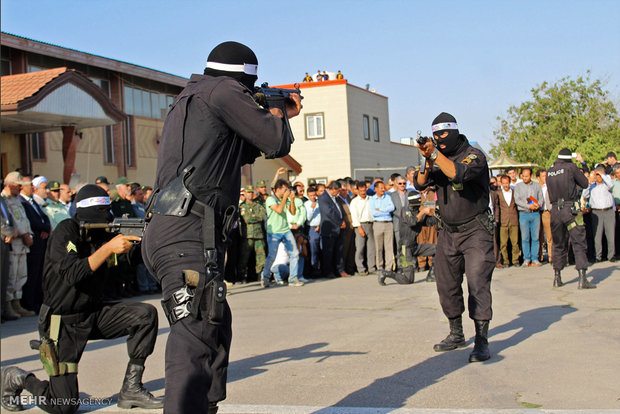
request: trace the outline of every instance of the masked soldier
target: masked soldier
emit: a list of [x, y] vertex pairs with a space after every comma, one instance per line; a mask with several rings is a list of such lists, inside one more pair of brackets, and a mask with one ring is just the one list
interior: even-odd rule
[[[247, 46], [234, 42], [225, 42], [214, 48], [208, 58], [204, 75], [192, 75], [186, 87], [173, 102], [165, 122], [160, 143], [155, 185], [151, 206], [147, 210], [147, 216], [152, 215], [142, 245], [145, 264], [161, 283], [163, 294], [162, 304], [171, 327], [165, 354], [166, 399], [164, 410], [171, 413], [216, 413], [218, 402], [226, 398], [226, 379], [231, 336], [231, 315], [226, 299], [225, 285], [222, 279], [226, 238], [236, 220], [242, 165], [253, 162], [263, 151], [268, 159], [288, 155], [293, 138], [283, 112], [277, 108], [266, 109], [255, 102], [253, 96], [258, 64], [255, 54]], [[292, 94], [285, 113], [289, 118], [298, 115], [301, 108], [300, 95]]]
[[15, 367], [2, 368], [2, 406], [9, 411], [19, 411], [23, 409], [18, 396], [24, 388], [36, 397], [46, 397], [38, 399], [40, 408], [51, 413], [74, 413], [79, 408], [78, 365], [87, 342], [91, 339], [112, 339], [128, 335], [127, 347], [130, 358], [118, 400], [118, 407], [163, 408], [163, 402], [147, 391], [142, 384], [145, 360], [152, 353], [156, 339], [158, 323], [156, 308], [148, 304], [124, 302], [105, 307], [102, 303], [107, 261], [114, 255], [129, 252], [138, 237], [119, 235], [114, 237], [103, 229], [80, 229], [80, 223], [93, 224], [104, 224], [112, 221], [109, 195], [97, 185], [85, 185], [76, 196], [76, 218], [61, 221], [50, 236], [45, 258], [43, 286], [44, 296], [39, 316], [39, 333], [43, 339], [39, 349], [46, 356], [42, 360], [50, 381], [41, 381], [32, 374]]
[[[397, 272], [389, 271], [381, 271], [378, 275], [378, 281], [380, 285], [385, 285], [385, 278], [391, 278], [400, 284], [410, 284], [414, 283], [415, 277], [415, 262], [418, 256], [434, 256], [436, 251], [436, 244], [418, 244], [417, 239], [421, 231], [423, 226], [431, 226], [435, 225], [436, 221], [434, 217], [434, 208], [426, 206], [422, 206], [421, 201], [422, 195], [416, 191], [410, 191], [408, 194], [408, 207], [402, 210], [400, 218], [400, 234], [401, 250], [399, 260], [399, 264]], [[435, 276], [434, 265], [431, 265], [426, 278], [427, 283], [435, 281]]]
[[444, 112], [435, 118], [432, 124], [433, 140], [428, 140], [418, 148], [426, 158], [425, 171], [416, 172], [414, 184], [419, 191], [430, 185], [436, 185], [441, 228], [439, 232], [435, 259], [437, 288], [442, 308], [450, 323], [450, 334], [433, 349], [438, 352], [453, 350], [466, 345], [462, 324], [462, 314], [465, 310], [462, 289], [463, 273], [467, 274], [469, 295], [468, 302], [469, 317], [475, 321], [475, 346], [469, 358], [470, 363], [490, 359], [488, 347], [488, 326], [492, 316], [490, 283], [495, 263], [493, 241], [494, 221], [489, 210], [489, 172], [487, 162], [483, 153], [470, 145], [466, 137], [459, 132], [455, 117]]
[[[561, 272], [567, 261], [569, 235], [571, 241], [575, 258], [575, 262], [579, 277], [578, 289], [585, 289], [597, 288], [589, 283], [586, 278], [586, 272], [588, 264], [586, 238], [586, 233], [582, 213], [578, 203], [582, 190], [589, 185], [587, 178], [572, 161], [572, 154], [569, 149], [565, 148], [559, 151], [558, 160], [547, 170], [547, 187], [550, 201], [552, 205], [551, 214], [551, 228], [553, 243], [553, 250], [554, 286], [562, 287]], [[588, 168], [581, 155], [577, 153], [577, 160], [581, 162], [582, 168], [588, 172]]]
[[256, 274], [260, 277], [266, 257], [264, 240], [265, 236], [263, 225], [266, 215], [265, 207], [254, 199], [254, 188], [250, 185], [245, 187], [246, 197], [245, 201], [239, 205], [241, 220], [241, 235], [242, 239], [241, 250], [238, 266], [238, 274], [242, 281], [247, 281], [247, 267], [251, 252], [254, 251], [256, 264], [255, 268]]

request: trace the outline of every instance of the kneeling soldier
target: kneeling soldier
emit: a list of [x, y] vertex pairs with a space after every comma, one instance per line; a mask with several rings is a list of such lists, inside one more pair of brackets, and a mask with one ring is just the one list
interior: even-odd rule
[[105, 307], [102, 302], [102, 293], [105, 282], [106, 264], [115, 254], [128, 253], [133, 246], [132, 241], [140, 241], [139, 237], [119, 235], [114, 237], [104, 229], [91, 229], [86, 231], [80, 228], [80, 223], [104, 223], [112, 221], [109, 195], [97, 185], [87, 185], [80, 190], [76, 198], [76, 218], [62, 221], [54, 231], [49, 240], [45, 258], [43, 287], [44, 298], [39, 317], [39, 332], [42, 338], [39, 348], [43, 365], [50, 376], [48, 381], [41, 381], [33, 374], [14, 367], [2, 368], [2, 407], [10, 411], [22, 411], [19, 395], [24, 388], [34, 395], [41, 409], [51, 413], [73, 413], [79, 409], [78, 365], [88, 339], [111, 339], [129, 335], [127, 343], [130, 358], [118, 400], [118, 407], [163, 408], [163, 401], [155, 397], [144, 388], [142, 381], [145, 360], [153, 351], [157, 333], [158, 322], [156, 309], [149, 304], [124, 302]]

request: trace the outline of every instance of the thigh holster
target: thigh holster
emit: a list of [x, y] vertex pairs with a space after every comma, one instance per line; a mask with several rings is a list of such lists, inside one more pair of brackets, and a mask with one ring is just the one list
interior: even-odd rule
[[[78, 373], [78, 364], [74, 362], [68, 362], [58, 361], [58, 340], [60, 332], [61, 321], [62, 319], [61, 315], [50, 315], [49, 322], [49, 335], [43, 337], [38, 341], [34, 340], [30, 341], [30, 347], [39, 351], [40, 359], [45, 370], [50, 377], [55, 376]], [[43, 314], [49, 313], [49, 307], [42, 305], [41, 312]]]

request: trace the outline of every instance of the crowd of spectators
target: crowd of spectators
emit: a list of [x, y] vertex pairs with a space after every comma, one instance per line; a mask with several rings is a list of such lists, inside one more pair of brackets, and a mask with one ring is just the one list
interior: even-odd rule
[[[43, 268], [47, 239], [58, 223], [75, 215], [75, 205], [73, 200], [78, 191], [88, 183], [80, 183], [71, 188], [66, 184], [49, 180], [45, 176], [25, 174], [15, 171], [10, 173], [4, 178], [1, 201], [2, 221], [2, 321], [37, 315], [43, 299]], [[149, 273], [137, 254], [131, 264], [125, 254], [108, 263], [107, 274], [109, 281], [107, 285], [106, 298], [112, 300], [161, 291], [155, 280]], [[103, 188], [110, 194], [112, 211], [115, 217], [145, 217], [145, 205], [153, 189], [136, 183], [129, 183], [125, 177], [118, 177], [112, 189], [107, 177], [96, 177], [95, 184]]]
[[[316, 74], [312, 77], [307, 71], [303, 79], [303, 82], [314, 82], [312, 81], [321, 82], [330, 80], [330, 75], [325, 71], [318, 70]], [[338, 70], [334, 77], [336, 80], [344, 79], [344, 77], [340, 70]]]

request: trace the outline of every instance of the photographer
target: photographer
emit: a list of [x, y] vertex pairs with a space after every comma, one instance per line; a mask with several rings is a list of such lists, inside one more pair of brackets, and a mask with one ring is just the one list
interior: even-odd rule
[[106, 261], [114, 255], [129, 252], [133, 245], [131, 241], [139, 241], [140, 237], [119, 235], [114, 237], [103, 229], [89, 230], [85, 232], [80, 229], [80, 223], [102, 223], [111, 222], [110, 201], [106, 191], [95, 185], [85, 185], [76, 196], [76, 218], [62, 221], [50, 236], [45, 258], [43, 286], [44, 295], [39, 317], [39, 332], [41, 337], [54, 342], [51, 346], [52, 350], [44, 361], [44, 365], [50, 376], [48, 381], [40, 381], [32, 374], [15, 367], [2, 368], [2, 406], [9, 411], [19, 411], [23, 409], [17, 398], [25, 387], [34, 397], [41, 397], [39, 407], [50, 413], [74, 413], [79, 409], [78, 365], [87, 342], [92, 339], [112, 339], [128, 335], [127, 346], [130, 358], [118, 400], [118, 407], [163, 408], [163, 401], [155, 397], [144, 388], [142, 381], [145, 360], [153, 351], [157, 335], [158, 320], [156, 308], [148, 304], [123, 302], [108, 306], [103, 306], [103, 287], [106, 282]]
[[163, 306], [171, 326], [166, 349], [166, 390], [165, 411], [172, 413], [216, 413], [217, 402], [226, 398], [226, 379], [232, 332], [230, 311], [225, 296], [225, 285], [222, 279], [227, 236], [235, 221], [241, 183], [241, 166], [255, 161], [263, 152], [267, 158], [278, 158], [288, 154], [293, 137], [285, 117], [291, 118], [299, 114], [301, 107], [300, 95], [291, 94], [284, 110], [259, 106], [254, 99], [254, 85], [257, 79], [258, 61], [251, 48], [236, 42], [224, 42], [213, 49], [208, 58], [204, 75], [192, 75], [186, 87], [175, 99], [166, 118], [160, 142], [154, 194], [148, 214], [153, 213], [142, 243], [144, 262], [161, 284], [163, 292]]
[[[432, 226], [437, 223], [434, 214], [434, 208], [427, 206], [423, 206], [421, 202], [421, 194], [416, 191], [408, 191], [408, 208], [402, 209], [400, 219], [400, 238], [401, 250], [399, 253], [399, 264], [397, 272], [389, 271], [385, 271], [379, 272], [378, 279], [379, 284], [383, 286], [386, 278], [391, 278], [400, 284], [410, 284], [414, 283], [415, 277], [415, 262], [418, 256], [435, 256], [436, 248], [436, 244], [418, 244], [417, 239], [421, 231], [423, 226]], [[434, 265], [431, 266], [426, 278], [427, 283], [435, 281]]]

